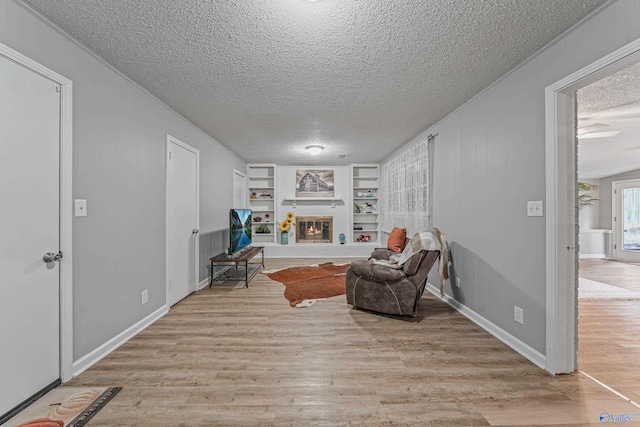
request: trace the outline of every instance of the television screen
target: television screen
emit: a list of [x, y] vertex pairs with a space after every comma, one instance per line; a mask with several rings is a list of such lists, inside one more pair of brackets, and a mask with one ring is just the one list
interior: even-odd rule
[[252, 211], [249, 209], [230, 209], [230, 240], [229, 253], [230, 255], [242, 250], [242, 249], [251, 244], [251, 237]]

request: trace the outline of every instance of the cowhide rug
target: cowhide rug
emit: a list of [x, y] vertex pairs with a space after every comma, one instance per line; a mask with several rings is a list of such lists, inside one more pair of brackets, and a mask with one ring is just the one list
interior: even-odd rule
[[312, 304], [318, 299], [326, 298], [345, 294], [345, 276], [350, 264], [334, 264], [329, 262], [319, 265], [314, 265], [288, 268], [279, 270], [261, 271], [261, 273], [266, 275], [271, 279], [279, 282], [285, 285], [285, 290], [284, 295], [292, 307], [306, 307]]

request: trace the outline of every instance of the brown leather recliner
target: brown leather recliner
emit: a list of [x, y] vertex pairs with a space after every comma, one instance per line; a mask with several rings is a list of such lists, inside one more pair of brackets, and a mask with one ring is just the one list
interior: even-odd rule
[[347, 302], [356, 308], [387, 314], [415, 317], [417, 312], [420, 300], [425, 288], [428, 274], [438, 258], [441, 252], [423, 250], [413, 255], [404, 265], [402, 269], [396, 269], [373, 263], [367, 260], [359, 260], [353, 261], [346, 275], [346, 292]]

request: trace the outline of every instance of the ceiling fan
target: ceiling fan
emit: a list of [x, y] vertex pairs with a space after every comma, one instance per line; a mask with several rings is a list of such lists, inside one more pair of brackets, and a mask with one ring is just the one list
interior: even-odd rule
[[577, 129], [577, 138], [580, 139], [601, 138], [606, 137], [611, 137], [616, 135], [620, 133], [620, 131], [600, 131], [610, 126], [611, 125], [600, 123], [594, 123], [594, 124]]

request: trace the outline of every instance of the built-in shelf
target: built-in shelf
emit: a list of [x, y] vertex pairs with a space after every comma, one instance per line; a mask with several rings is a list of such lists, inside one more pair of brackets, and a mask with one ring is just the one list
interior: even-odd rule
[[[353, 231], [352, 239], [353, 243], [362, 244], [357, 239], [362, 235], [370, 234], [371, 242], [377, 242], [379, 239], [378, 207], [379, 177], [379, 164], [351, 164], [352, 191], [352, 227]], [[361, 205], [360, 212], [356, 205]], [[355, 227], [362, 227], [362, 229], [355, 229]]]
[[[258, 222], [252, 222], [252, 241], [255, 243], [266, 244], [275, 243], [277, 234], [274, 226], [275, 222], [276, 181], [275, 176], [276, 168], [276, 164], [247, 164], [247, 188], [248, 206], [252, 211], [253, 218], [261, 216], [262, 220]], [[255, 232], [257, 228], [265, 225], [269, 228], [270, 233], [261, 233]], [[265, 213], [271, 217], [268, 221], [264, 221]]]

